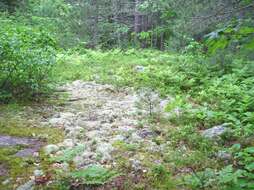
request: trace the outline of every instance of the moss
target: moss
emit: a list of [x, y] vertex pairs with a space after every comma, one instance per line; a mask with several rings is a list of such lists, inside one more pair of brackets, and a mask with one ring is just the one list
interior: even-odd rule
[[3, 181], [7, 179], [11, 179], [10, 183], [5, 185], [1, 183], [0, 184], [0, 189], [12, 189], [13, 187], [13, 185], [17, 179], [18, 178], [22, 179], [26, 179], [29, 178], [29, 173], [30, 175], [33, 170], [33, 167], [35, 167], [31, 164], [34, 162], [28, 162], [28, 159], [25, 159], [17, 157], [15, 155], [20, 149], [20, 147], [16, 146], [17, 147], [0, 148], [0, 164], [3, 164], [5, 168], [6, 166], [7, 171], [7, 175], [3, 176], [0, 177], [0, 181]]
[[[0, 107], [1, 111], [0, 116], [0, 135], [6, 135], [18, 137], [29, 137], [41, 139], [43, 141], [48, 144], [52, 144], [57, 143], [62, 141], [64, 137], [64, 134], [62, 130], [58, 128], [51, 128], [46, 126], [41, 128], [37, 123], [32, 123], [37, 119], [36, 113], [30, 110], [30, 111], [27, 115], [26, 111], [26, 107], [22, 105], [14, 104], [10, 104], [8, 105], [1, 105]], [[19, 146], [12, 147], [0, 148], [0, 164], [3, 164], [8, 171], [7, 175], [0, 177], [0, 189], [13, 189], [18, 185], [22, 184], [28, 180], [35, 168], [35, 164], [39, 159], [41, 167], [45, 171], [51, 168], [47, 157], [41, 153], [39, 158], [28, 157], [24, 158], [16, 157], [15, 154], [24, 147]], [[3, 185], [2, 182], [7, 179], [12, 179], [7, 185]], [[30, 122], [29, 119], [33, 119]], [[29, 118], [26, 116], [29, 115]]]
[[21, 126], [17, 125], [10, 125], [12, 126], [1, 124], [0, 127], [0, 134], [5, 135], [7, 135], [19, 137], [31, 137], [40, 138], [44, 140], [48, 143], [50, 144], [60, 142], [64, 137], [64, 133], [60, 130], [56, 128], [42, 127], [26, 127], [22, 125]]
[[120, 150], [118, 151], [136, 151], [138, 148], [138, 144], [128, 144], [122, 141], [117, 141], [112, 145], [115, 147], [118, 149]]

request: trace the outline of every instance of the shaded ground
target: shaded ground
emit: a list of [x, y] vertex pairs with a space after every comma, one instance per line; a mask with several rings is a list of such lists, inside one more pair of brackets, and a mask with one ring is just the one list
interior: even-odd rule
[[33, 171], [38, 167], [42, 168], [46, 168], [45, 166], [47, 161], [41, 152], [41, 148], [48, 143], [55, 143], [61, 141], [63, 135], [60, 129], [48, 127], [42, 127], [40, 123], [43, 122], [45, 116], [49, 115], [56, 109], [58, 102], [54, 102], [55, 106], [49, 103], [29, 105], [24, 106], [15, 104], [4, 105], [0, 105], [1, 112], [0, 113], [0, 183], [0, 189], [15, 189], [29, 179], [33, 175]]
[[15, 154], [18, 157], [22, 157], [33, 156], [33, 154], [39, 151], [43, 144], [40, 140], [32, 138], [25, 138], [9, 136], [4, 136], [0, 135], [0, 147], [16, 146], [19, 145], [25, 146], [24, 148], [19, 151]]

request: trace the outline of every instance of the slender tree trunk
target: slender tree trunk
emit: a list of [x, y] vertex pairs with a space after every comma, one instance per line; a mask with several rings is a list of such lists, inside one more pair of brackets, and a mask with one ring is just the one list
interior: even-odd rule
[[135, 0], [135, 5], [134, 20], [134, 25], [135, 39], [135, 43], [137, 46], [138, 42], [138, 38], [137, 36], [140, 31], [140, 24], [141, 26], [140, 19], [140, 14], [138, 8], [140, 1], [141, 0]]
[[98, 28], [98, 26], [99, 22], [98, 24], [99, 18], [99, 5], [97, 0], [94, 0], [93, 5], [95, 8], [95, 14], [94, 23], [93, 30], [93, 34], [92, 34], [93, 36], [92, 41], [93, 39], [92, 43], [95, 48], [97, 46], [99, 42], [98, 41], [98, 31], [99, 33]]

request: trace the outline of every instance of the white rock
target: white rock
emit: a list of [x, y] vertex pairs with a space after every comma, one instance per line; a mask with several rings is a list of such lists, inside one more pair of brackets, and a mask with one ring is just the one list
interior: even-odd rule
[[164, 112], [166, 108], [170, 101], [171, 100], [169, 100], [165, 99], [167, 100], [162, 100], [160, 103], [160, 109], [163, 113]]
[[81, 119], [83, 118], [81, 118], [77, 120], [77, 125], [79, 125], [79, 126], [84, 128], [88, 130], [94, 130], [100, 127], [101, 122], [99, 121], [86, 121]]
[[82, 155], [83, 158], [86, 159], [94, 158], [95, 157], [95, 153], [87, 151], [85, 151]]
[[64, 147], [71, 148], [75, 146], [75, 144], [73, 140], [71, 139], [65, 139], [62, 144]]
[[60, 125], [58, 124], [63, 122], [62, 121], [61, 118], [51, 118], [49, 121], [50, 124], [54, 126], [56, 125]]
[[69, 164], [65, 162], [63, 163], [54, 163], [53, 166], [54, 168], [59, 169], [65, 171], [69, 171]]
[[44, 175], [44, 174], [42, 170], [34, 170], [34, 176], [36, 177], [40, 177]]
[[76, 156], [73, 160], [74, 164], [78, 167], [78, 166], [82, 165], [83, 161], [83, 157], [81, 156]]
[[63, 119], [67, 119], [70, 120], [74, 118], [75, 116], [76, 115], [70, 112], [66, 112], [64, 113], [60, 113], [60, 117]]
[[81, 127], [77, 126], [72, 128], [70, 127], [69, 126], [68, 131], [66, 131], [66, 137], [70, 138], [79, 139], [83, 137], [84, 135], [84, 129]]
[[118, 129], [119, 132], [126, 133], [135, 131], [135, 128], [132, 126], [119, 126]]
[[132, 158], [128, 160], [130, 161], [132, 168], [136, 171], [138, 171], [142, 169], [141, 163], [142, 162], [136, 159], [135, 159]]
[[143, 66], [142, 66], [139, 65], [135, 67], [135, 71], [140, 72], [144, 72], [145, 71], [145, 67]]
[[35, 188], [33, 188], [35, 184], [35, 181], [33, 180], [31, 180], [29, 181], [23, 185], [19, 186], [16, 190], [32, 190]]
[[48, 145], [45, 147], [44, 148], [45, 153], [48, 154], [56, 153], [59, 149], [60, 148], [56, 145], [53, 144], [49, 145]]
[[137, 134], [135, 133], [133, 133], [130, 138], [130, 142], [134, 142], [134, 143], [138, 142], [142, 142], [145, 140]]
[[231, 160], [232, 159], [232, 155], [231, 154], [224, 151], [219, 151], [217, 154], [217, 156], [219, 159], [227, 161], [227, 160]]
[[212, 139], [216, 138], [222, 135], [229, 130], [226, 126], [227, 126], [227, 124], [223, 124], [223, 125], [216, 126], [209, 129], [203, 131], [202, 134], [204, 137]]
[[116, 135], [116, 136], [110, 139], [110, 143], [112, 143], [112, 144], [119, 141], [124, 141], [125, 139], [125, 137], [121, 135]]
[[97, 140], [101, 138], [101, 131], [99, 130], [92, 130], [94, 131], [90, 131], [85, 134], [89, 139], [93, 140]]
[[49, 124], [53, 126], [67, 126], [71, 125], [71, 122], [65, 119], [61, 118], [52, 118], [49, 120]]
[[102, 143], [97, 146], [96, 153], [102, 156], [102, 160], [107, 161], [107, 160], [111, 160], [111, 158], [110, 153], [114, 150], [113, 146], [109, 143]]
[[10, 183], [11, 181], [11, 179], [9, 178], [5, 180], [2, 182], [2, 185], [6, 185]]

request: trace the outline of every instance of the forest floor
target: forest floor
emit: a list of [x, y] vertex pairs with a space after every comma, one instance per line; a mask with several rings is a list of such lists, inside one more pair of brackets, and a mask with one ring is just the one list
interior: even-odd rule
[[[219, 119], [211, 117], [211, 107], [201, 103], [205, 100], [195, 95], [201, 89], [208, 92], [200, 95], [216, 96], [206, 89], [212, 85], [195, 85], [203, 73], [198, 63], [193, 69], [189, 62], [195, 63], [192, 57], [171, 54], [154, 51], [144, 51], [139, 54], [134, 49], [124, 52], [117, 50], [106, 52], [87, 50], [81, 54], [77, 54], [72, 52], [61, 55], [53, 72], [56, 85], [54, 92], [44, 101], [36, 102], [1, 105], [0, 120], [0, 189], [16, 189], [20, 190], [37, 189], [76, 189], [109, 190], [114, 189], [155, 190], [191, 189], [192, 186], [201, 189], [205, 186], [206, 176], [201, 172], [208, 168], [207, 172], [216, 171], [232, 160], [232, 156], [223, 145], [223, 136], [229, 129]], [[225, 91], [222, 86], [221, 91]]]
[[[47, 105], [36, 107], [27, 107], [18, 113], [18, 118], [29, 119], [30, 125], [33, 124], [32, 129], [36, 132], [36, 125], [45, 130], [52, 129], [64, 131], [64, 137], [60, 135], [61, 138], [55, 141], [55, 144], [48, 144], [39, 139], [49, 138], [42, 135], [51, 135], [46, 132], [41, 130], [42, 134], [33, 134], [29, 137], [18, 137], [20, 134], [10, 134], [10, 130], [0, 137], [0, 146], [5, 148], [16, 147], [16, 151], [11, 152], [8, 159], [24, 159], [24, 163], [16, 163], [17, 167], [22, 167], [22, 164], [32, 165], [31, 170], [15, 179], [7, 175], [10, 172], [16, 172], [9, 168], [8, 163], [1, 163], [1, 173], [7, 177], [2, 179], [2, 185], [15, 184], [21, 184], [26, 178], [31, 180], [18, 188], [25, 189], [36, 183], [41, 185], [50, 184], [54, 180], [50, 173], [54, 170], [68, 171], [86, 168], [93, 166], [106, 168], [110, 171], [117, 171], [114, 175], [116, 179], [97, 189], [124, 189], [127, 180], [137, 184], [140, 183], [146, 189], [148, 188], [144, 182], [144, 177], [151, 168], [151, 166], [162, 163], [162, 159], [161, 155], [166, 147], [166, 144], [156, 143], [156, 139], [162, 138], [163, 131], [159, 122], [152, 125], [146, 120], [149, 116], [149, 111], [138, 107], [138, 102], [142, 101], [142, 94], [138, 94], [131, 88], [117, 88], [111, 85], [104, 85], [93, 82], [84, 82], [79, 80], [67, 84], [58, 88], [57, 93], [67, 97], [61, 104], [52, 106]], [[152, 95], [159, 103], [156, 112], [163, 115], [165, 106], [168, 100], [161, 100], [157, 94]], [[50, 162], [46, 164], [41, 155], [50, 157]], [[39, 149], [44, 146], [43, 150], [40, 154]], [[12, 120], [18, 121], [16, 116]], [[101, 183], [107, 182], [102, 179]], [[26, 159], [30, 157], [30, 161]]]

